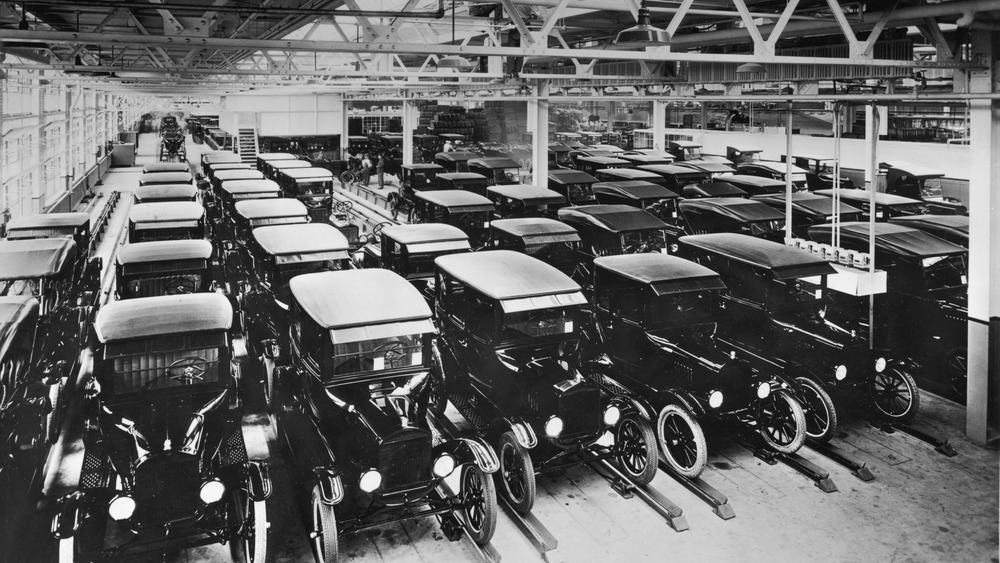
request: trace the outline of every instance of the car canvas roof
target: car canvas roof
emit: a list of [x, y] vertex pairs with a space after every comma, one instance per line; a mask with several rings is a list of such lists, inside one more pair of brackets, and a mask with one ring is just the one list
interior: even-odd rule
[[177, 171], [185, 171], [190, 172], [190, 165], [185, 162], [157, 162], [153, 163], [148, 163], [143, 166], [142, 173], [172, 172]]
[[243, 161], [240, 156], [230, 151], [218, 151], [208, 154], [204, 154], [202, 157], [203, 162], [210, 165], [222, 163], [238, 163]]
[[194, 259], [210, 259], [213, 249], [212, 244], [205, 240], [165, 240], [124, 244], [116, 254], [116, 260], [118, 264], [142, 263], [147, 262], [159, 262]]
[[330, 330], [405, 322], [422, 321], [423, 332], [431, 332], [434, 326], [430, 323], [431, 311], [422, 295], [413, 285], [397, 274], [387, 269], [367, 269], [313, 273], [294, 277], [289, 283], [290, 290], [300, 308], [322, 328]]
[[332, 180], [334, 177], [332, 172], [328, 169], [316, 167], [310, 167], [306, 168], [301, 168], [281, 169], [280, 174], [296, 180]]
[[0, 298], [0, 359], [6, 358], [10, 349], [21, 344], [15, 336], [25, 328], [33, 331], [38, 316], [39, 306], [37, 299], [30, 296], [5, 296]]
[[671, 147], [688, 148], [702, 148], [702, 144], [690, 141], [671, 141], [670, 144]]
[[259, 159], [267, 162], [274, 161], [297, 160], [297, 156], [293, 154], [289, 153], [261, 153], [257, 155], [258, 160]]
[[571, 207], [560, 209], [558, 213], [559, 220], [574, 224], [586, 224], [591, 225], [614, 232], [626, 232], [653, 229], [666, 229], [668, 225], [650, 213], [632, 206], [624, 205], [586, 205], [588, 206]]
[[394, 225], [386, 227], [382, 230], [382, 235], [405, 245], [436, 242], [468, 240], [468, 235], [457, 227], [451, 225], [439, 223], [425, 223], [421, 224]]
[[905, 162], [889, 162], [885, 163], [880, 163], [880, 166], [887, 168], [893, 168], [912, 176], [922, 178], [928, 178], [945, 177], [944, 173], [939, 171]]
[[602, 173], [632, 180], [638, 180], [650, 178], [662, 181], [663, 176], [650, 171], [625, 168], [620, 168], [616, 169], [600, 169], [595, 172]]
[[[786, 173], [789, 165], [783, 162], [765, 161], [753, 161], [752, 165], [764, 168], [773, 171], [773, 172], [782, 174]], [[806, 173], [809, 171], [792, 164], [791, 167], [791, 172], [794, 174], [799, 174]]]
[[228, 162], [224, 163], [217, 163], [212, 165], [212, 169], [215, 174], [224, 170], [247, 170], [254, 169], [254, 165], [250, 163], [240, 162]]
[[477, 159], [478, 155], [472, 152], [458, 151], [452, 151], [450, 152], [442, 152], [436, 153], [435, 158], [451, 162], [464, 162], [473, 159]]
[[580, 293], [580, 286], [566, 275], [555, 268], [539, 260], [521, 253], [507, 250], [491, 250], [477, 252], [442, 256], [435, 259], [435, 264], [439, 269], [463, 283], [493, 299], [501, 300], [520, 299], [547, 295]]
[[620, 154], [615, 157], [622, 159], [638, 164], [667, 164], [674, 161], [674, 156], [662, 156], [643, 154]]
[[785, 181], [767, 177], [742, 174], [733, 174], [724, 176], [724, 181], [738, 186], [743, 185], [748, 185], [760, 188], [780, 188], [783, 192], [786, 187]]
[[264, 177], [263, 173], [257, 170], [249, 169], [239, 169], [235, 170], [221, 170], [214, 173], [214, 178], [222, 182], [232, 180], [242, 180], [263, 179]]
[[70, 212], [61, 213], [35, 214], [17, 217], [10, 220], [6, 225], [7, 230], [54, 228], [71, 227], [76, 228], [90, 223], [90, 214], [86, 213]]
[[640, 180], [632, 180], [634, 181], [611, 182], [601, 182], [593, 185], [593, 192], [620, 196], [637, 200], [660, 199], [668, 199], [679, 198], [680, 196], [674, 192], [658, 184]]
[[190, 172], [181, 171], [179, 172], [153, 172], [141, 174], [139, 178], [139, 183], [142, 184], [156, 183], [163, 184], [190, 183], [193, 178]]
[[580, 240], [578, 233], [572, 226], [554, 219], [537, 217], [501, 219], [491, 222], [491, 228], [508, 233], [515, 236], [527, 238], [554, 237], [552, 241], [576, 241]]
[[609, 151], [613, 153], [619, 153], [626, 152], [622, 148], [615, 145], [605, 144], [595, 144], [590, 147], [597, 150], [605, 150]]
[[592, 184], [598, 182], [596, 178], [585, 172], [577, 170], [552, 170], [548, 172], [548, 180], [557, 184], [563, 185], [568, 184]]
[[297, 261], [311, 261], [305, 255], [339, 253], [344, 253], [343, 256], [325, 257], [323, 259], [347, 258], [346, 252], [349, 248], [349, 244], [345, 236], [333, 225], [325, 223], [304, 223], [300, 224], [279, 225], [260, 227], [253, 231], [253, 237], [263, 250], [273, 256], [303, 255], [302, 259]]
[[576, 160], [597, 165], [630, 165], [630, 162], [616, 157], [606, 156], [584, 156], [579, 158]]
[[[967, 253], [967, 249], [915, 228], [892, 223], [876, 222], [874, 228], [876, 248], [898, 255], [921, 258], [925, 257], [955, 255]], [[843, 239], [867, 242], [869, 238], [870, 223], [866, 222], [846, 222], [840, 224], [840, 232]], [[817, 225], [809, 228], [809, 236], [814, 240], [829, 240], [832, 236], [832, 225]]]
[[199, 220], [204, 216], [205, 210], [203, 206], [197, 202], [160, 202], [146, 203], [133, 205], [129, 211], [129, 220], [136, 223], [150, 223]]
[[270, 161], [267, 163], [272, 169], [285, 171], [285, 170], [309, 168], [313, 168], [313, 164], [307, 161], [295, 159], [296, 160], [284, 160]]
[[520, 168], [520, 166], [517, 162], [510, 158], [502, 157], [492, 157], [488, 158], [475, 158], [468, 161], [470, 167], [475, 166], [483, 168], [492, 169]]
[[548, 149], [553, 152], [562, 153], [566, 152], [570, 152], [574, 150], [564, 144], [560, 143], [552, 143], [548, 145]]
[[685, 191], [690, 190], [693, 194], [708, 198], [719, 197], [742, 197], [748, 195], [745, 191], [732, 184], [725, 181], [713, 181], [694, 184], [684, 187]]
[[763, 221], [784, 220], [784, 215], [773, 207], [762, 202], [736, 197], [720, 197], [716, 198], [705, 198], [687, 199], [680, 202], [680, 210], [697, 209], [710, 211], [730, 217], [737, 220], [750, 222]]
[[484, 209], [493, 209], [494, 203], [487, 198], [478, 194], [462, 190], [435, 190], [416, 192], [415, 197], [440, 206], [456, 210], [457, 212], [468, 211], [472, 211]]
[[225, 296], [215, 293], [196, 293], [190, 294], [139, 298], [110, 302], [100, 308], [95, 321], [95, 331], [100, 342], [104, 343], [174, 334], [185, 334], [228, 330], [232, 326], [233, 313], [231, 304]]
[[191, 184], [158, 184], [154, 185], [140, 186], [133, 191], [134, 197], [139, 200], [172, 199], [193, 199], [197, 193], [197, 188]]
[[453, 181], [461, 181], [465, 180], [469, 181], [473, 180], [486, 181], [487, 179], [485, 176], [480, 174], [467, 172], [446, 173], [438, 173], [435, 178], [440, 178], [449, 179]]
[[0, 280], [11, 280], [41, 278], [51, 276], [60, 272], [72, 261], [76, 254], [76, 245], [74, 241], [68, 238], [48, 239], [0, 240]]
[[494, 193], [504, 197], [522, 201], [528, 204], [536, 204], [559, 203], [565, 202], [565, 197], [557, 192], [531, 185], [516, 184], [516, 185], [491, 186], [486, 190], [490, 193]]
[[246, 179], [242, 180], [230, 180], [222, 183], [222, 190], [233, 195], [238, 194], [261, 193], [277, 193], [281, 190], [277, 183], [271, 180], [259, 179]]
[[462, 140], [466, 138], [466, 136], [461, 134], [453, 133], [443, 133], [438, 135], [440, 137], [445, 139], [454, 140]]
[[[792, 209], [812, 215], [827, 217], [832, 216], [834, 211], [832, 198], [807, 192], [792, 192]], [[760, 201], [780, 210], [784, 209], [786, 200], [784, 191], [776, 193], [753, 196], [751, 200]], [[839, 209], [841, 214], [858, 214], [862, 211], [841, 201]]]
[[300, 200], [292, 198], [278, 198], [276, 199], [253, 199], [237, 201], [234, 205], [236, 213], [249, 220], [269, 218], [308, 216], [308, 209]]
[[954, 234], [963, 235], [968, 239], [970, 221], [969, 216], [963, 215], [916, 215], [892, 218], [889, 222], [912, 227], [934, 231], [950, 232]]
[[682, 175], [687, 175], [696, 174], [704, 176], [702, 172], [686, 166], [681, 166], [677, 164], [655, 164], [653, 165], [643, 165], [638, 167], [638, 169], [659, 174]]
[[[922, 205], [921, 201], [896, 195], [879, 192], [874, 192], [875, 200], [876, 205]], [[872, 191], [861, 189], [839, 189], [840, 198], [844, 200], [861, 203], [870, 201]], [[834, 189], [822, 189], [813, 191], [813, 193], [833, 197]]]
[[414, 164], [402, 165], [401, 168], [411, 170], [417, 171], [436, 170], [446, 170], [443, 166], [437, 164], [427, 163], [421, 163], [419, 164]]
[[704, 160], [698, 160], [694, 161], [683, 161], [677, 164], [679, 166], [697, 170], [708, 173], [731, 173], [736, 171], [736, 169], [729, 165], [723, 163]]
[[703, 290], [724, 290], [726, 286], [717, 272], [694, 262], [674, 256], [657, 253], [642, 253], [638, 254], [598, 257], [594, 262], [595, 268], [650, 286], [656, 295]]
[[835, 274], [836, 270], [824, 259], [806, 251], [779, 243], [746, 235], [731, 233], [716, 233], [710, 234], [685, 236], [680, 238], [681, 243], [691, 247], [711, 252], [729, 259], [772, 271], [777, 278], [782, 280], [813, 276]]

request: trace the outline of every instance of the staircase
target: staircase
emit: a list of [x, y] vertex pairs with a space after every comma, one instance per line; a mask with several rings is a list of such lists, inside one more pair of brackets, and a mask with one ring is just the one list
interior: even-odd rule
[[237, 154], [239, 154], [242, 162], [251, 164], [256, 166], [256, 160], [258, 153], [258, 137], [255, 128], [241, 128], [238, 132], [236, 148]]

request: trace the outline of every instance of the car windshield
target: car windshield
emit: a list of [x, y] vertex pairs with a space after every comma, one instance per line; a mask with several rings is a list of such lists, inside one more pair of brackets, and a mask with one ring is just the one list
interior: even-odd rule
[[413, 334], [334, 344], [333, 349], [333, 369], [335, 375], [379, 371], [424, 365], [424, 334]]
[[179, 274], [156, 276], [138, 276], [127, 280], [128, 294], [133, 297], [147, 297], [193, 293], [201, 287], [203, 278], [201, 273]]
[[925, 287], [930, 291], [936, 291], [968, 286], [966, 255], [956, 255], [954, 256], [945, 256], [929, 257], [922, 260], [923, 266]]
[[277, 271], [279, 275], [279, 281], [286, 285], [293, 277], [300, 275], [309, 273], [338, 270], [344, 269], [342, 260], [320, 260], [318, 261], [310, 261], [285, 264], [281, 264], [277, 266]]
[[661, 295], [652, 297], [647, 305], [646, 314], [646, 326], [650, 329], [693, 325], [711, 323], [715, 321], [713, 313], [713, 300], [711, 292], [705, 291], [696, 291]]
[[593, 200], [594, 197], [591, 185], [587, 184], [571, 184], [567, 186], [568, 198], [571, 203], [574, 202]]
[[429, 187], [433, 187], [435, 175], [424, 171], [413, 171], [411, 178], [411, 184], [413, 188], [420, 189]]
[[621, 234], [622, 246], [625, 253], [655, 252], [666, 247], [666, 233], [661, 229], [649, 229], [647, 230], [625, 232]]
[[326, 185], [326, 181], [299, 181], [295, 183], [296, 191], [299, 195], [318, 195], [327, 193]]
[[496, 181], [501, 184], [516, 184], [520, 183], [520, 174], [519, 168], [506, 168], [495, 171], [495, 177]]
[[767, 221], [762, 221], [752, 222], [744, 225], [744, 230], [749, 232], [750, 236], [761, 236], [779, 231], [784, 228], [784, 222], [780, 220], [771, 220]]
[[687, 148], [683, 149], [684, 160], [691, 160], [700, 159], [702, 156], [701, 147], [696, 147], [694, 148]]
[[19, 279], [0, 282], [0, 296], [33, 296], [38, 297], [40, 294], [40, 279]]
[[556, 307], [552, 308], [537, 309], [508, 313], [503, 316], [501, 339], [507, 341], [550, 336], [571, 335], [574, 331], [576, 325], [573, 321], [579, 308], [573, 307]]
[[927, 178], [920, 181], [920, 192], [923, 199], [928, 200], [943, 200], [943, 188], [941, 178]]
[[104, 356], [112, 362], [114, 394], [142, 392], [215, 383], [220, 380], [220, 361], [224, 347], [217, 345], [225, 339], [224, 335], [213, 335], [209, 337], [177, 335], [164, 335], [152, 340], [129, 341], [108, 343]]
[[414, 275], [422, 274], [433, 275], [434, 271], [434, 260], [436, 257], [463, 251], [464, 250], [447, 251], [427, 253], [409, 253], [405, 267], [405, 274]]
[[822, 296], [822, 289], [818, 286], [804, 282], [798, 278], [788, 280], [773, 280], [767, 292], [768, 308], [772, 311], [818, 312], [823, 303]]
[[792, 173], [792, 183], [807, 183], [807, 173]]
[[489, 224], [490, 212], [486, 211], [469, 211], [471, 212], [450, 213], [447, 223], [457, 226], [468, 234], [488, 228]]

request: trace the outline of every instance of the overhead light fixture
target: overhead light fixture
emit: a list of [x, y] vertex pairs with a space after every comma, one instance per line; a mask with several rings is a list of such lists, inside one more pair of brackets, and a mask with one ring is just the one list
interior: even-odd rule
[[695, 90], [694, 94], [697, 95], [707, 95], [711, 93], [710, 91], [703, 86], [702, 87], [696, 90]]
[[749, 63], [744, 63], [738, 66], [736, 70], [736, 74], [749, 74], [766, 73], [766, 67], [762, 64], [754, 62]]
[[620, 31], [612, 43], [616, 45], [626, 43], [665, 44], [669, 44], [671, 40], [670, 34], [665, 30], [651, 25], [651, 21], [650, 12], [646, 4], [646, 0], [642, 1], [637, 17], [637, 25]]
[[786, 86], [781, 89], [780, 93], [783, 95], [790, 95], [794, 94], [794, 90], [792, 86]]
[[[464, 72], [471, 71], [474, 65], [471, 61], [458, 55], [448, 55], [439, 59], [437, 63], [437, 68], [453, 69], [459, 72]], [[455, 0], [452, 0], [452, 44], [456, 43], [455, 34]]]

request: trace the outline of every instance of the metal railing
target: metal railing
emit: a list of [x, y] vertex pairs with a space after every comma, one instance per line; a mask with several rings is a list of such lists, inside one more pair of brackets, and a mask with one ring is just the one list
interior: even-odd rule
[[116, 208], [121, 196], [120, 192], [116, 190], [110, 193], [109, 197], [96, 221], [92, 226], [92, 232], [89, 251], [90, 256], [94, 254], [108, 227], [111, 216]]

